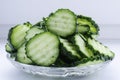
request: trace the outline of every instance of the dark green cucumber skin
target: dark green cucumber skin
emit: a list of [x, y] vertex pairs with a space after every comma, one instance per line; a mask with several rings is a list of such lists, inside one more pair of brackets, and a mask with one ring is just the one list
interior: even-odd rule
[[[37, 34], [26, 43], [26, 53], [29, 59], [30, 58], [36, 65], [43, 66], [49, 66], [53, 64], [57, 59], [57, 58], [59, 55], [59, 45], [60, 41], [59, 40], [57, 36], [52, 33], [48, 32], [43, 32], [43, 33]], [[58, 52], [56, 53], [58, 56], [57, 55], [56, 60], [52, 61], [53, 62], [48, 65], [39, 64], [34, 60], [31, 58], [35, 55], [32, 56], [28, 53], [30, 52], [28, 48], [27, 48], [29, 45], [34, 39], [35, 38], [40, 36], [41, 35], [45, 34], [46, 33], [48, 33], [53, 35], [56, 36], [57, 40], [58, 39], [57, 46], [58, 50], [57, 48]], [[46, 53], [46, 55], [47, 55], [47, 54]]]
[[[77, 18], [75, 14], [71, 11], [68, 9], [58, 9], [55, 13], [51, 13], [47, 19], [45, 21], [47, 30], [62, 37], [65, 38], [74, 34], [75, 34], [76, 30], [76, 18]], [[74, 28], [71, 33], [70, 33], [66, 35], [58, 34], [58, 32], [51, 30], [50, 31], [49, 24], [48, 23], [50, 18], [55, 16], [56, 13], [60, 11], [63, 11], [61, 10], [66, 10], [67, 11], [71, 14], [74, 15], [74, 22], [75, 20], [74, 24]], [[63, 28], [63, 30], [64, 30], [64, 29]]]

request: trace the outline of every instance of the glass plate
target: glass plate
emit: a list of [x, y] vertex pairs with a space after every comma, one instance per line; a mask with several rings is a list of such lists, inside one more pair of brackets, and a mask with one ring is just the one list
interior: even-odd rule
[[112, 62], [110, 60], [105, 62], [93, 65], [86, 66], [80, 67], [60, 67], [62, 68], [58, 67], [44, 67], [32, 65], [29, 65], [18, 62], [13, 59], [15, 58], [11, 58], [9, 54], [7, 54], [7, 57], [10, 62], [17, 68], [23, 71], [28, 73], [35, 74], [43, 76], [56, 77], [66, 77], [70, 76], [68, 77], [73, 76], [85, 76], [93, 73], [103, 68], [107, 65], [108, 65], [109, 62]]

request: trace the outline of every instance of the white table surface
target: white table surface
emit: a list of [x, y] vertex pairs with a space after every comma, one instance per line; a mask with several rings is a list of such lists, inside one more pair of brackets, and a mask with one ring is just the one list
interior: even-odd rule
[[[101, 40], [102, 43], [107, 46], [115, 53], [115, 57], [111, 63], [106, 67], [100, 71], [97, 72], [93, 74], [83, 77], [75, 77], [75, 79], [73, 80], [120, 80], [120, 40]], [[21, 71], [17, 69], [7, 60], [6, 55], [5, 48], [4, 48], [6, 41], [5, 39], [0, 39], [0, 80], [72, 80], [69, 78], [57, 78], [47, 77], [35, 75], [32, 75]]]

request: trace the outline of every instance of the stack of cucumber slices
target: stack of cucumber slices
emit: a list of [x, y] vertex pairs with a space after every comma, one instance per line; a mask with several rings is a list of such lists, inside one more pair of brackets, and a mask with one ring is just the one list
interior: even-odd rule
[[86, 16], [80, 15], [75, 14], [75, 13], [68, 9], [58, 9], [58, 10], [52, 13], [47, 17], [44, 17], [43, 20], [33, 25], [31, 23], [27, 22], [26, 23], [17, 25], [9, 30], [8, 38], [8, 42], [7, 42], [5, 47], [7, 52], [11, 54], [10, 55], [15, 57], [15, 60], [21, 63], [32, 65], [42, 66], [55, 67], [68, 67], [81, 66], [85, 66], [93, 64], [96, 64], [111, 60], [114, 58], [114, 54], [109, 48], [105, 46], [97, 40], [96, 39], [99, 33], [99, 28], [98, 26], [92, 18]]

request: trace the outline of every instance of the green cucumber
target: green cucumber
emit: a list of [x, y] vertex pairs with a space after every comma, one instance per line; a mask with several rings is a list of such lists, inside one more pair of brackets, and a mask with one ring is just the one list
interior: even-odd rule
[[83, 36], [79, 34], [76, 34], [74, 37], [73, 41], [74, 43], [79, 49], [81, 53], [81, 55], [86, 56], [84, 57], [89, 57], [94, 56], [93, 52], [88, 48], [86, 43], [84, 39], [86, 38], [83, 38]]
[[26, 33], [25, 39], [28, 41], [28, 40], [37, 34], [44, 32], [45, 31], [38, 26], [33, 26], [33, 27], [29, 29]]
[[[80, 53], [77, 51], [76, 46], [69, 42], [68, 41], [68, 40], [60, 38], [59, 37], [61, 45], [60, 48], [61, 55], [61, 59], [65, 59], [63, 60], [68, 59], [65, 61], [67, 61], [71, 62], [72, 60], [72, 62], [78, 60], [82, 59], [81, 58]], [[63, 58], [63, 56], [64, 56], [64, 57]]]
[[68, 9], [59, 9], [54, 13], [53, 13], [47, 18], [46, 22], [46, 26], [48, 30], [49, 31], [60, 36], [65, 37], [69, 36], [75, 33], [76, 29], [76, 16], [73, 12]]
[[33, 63], [30, 58], [27, 57], [25, 48], [27, 47], [25, 47], [26, 43], [25, 43], [19, 48], [18, 48], [16, 56], [16, 61], [26, 64], [32, 64]]
[[26, 53], [29, 58], [35, 63], [38, 65], [43, 66], [49, 66], [54, 63], [59, 55], [59, 40], [57, 36], [49, 32], [44, 32], [36, 35], [32, 38], [26, 43]]
[[98, 41], [94, 39], [88, 38], [88, 45], [95, 51], [97, 52], [95, 53], [99, 53], [102, 54], [106, 56], [110, 56], [108, 57], [112, 58], [114, 57], [114, 53], [106, 46], [105, 46], [101, 43]]
[[32, 26], [28, 21], [27, 23], [25, 23], [22, 25], [18, 25], [10, 29], [12, 30], [9, 31], [8, 40], [12, 46], [16, 49], [18, 49], [25, 41], [26, 32], [31, 28], [29, 27], [33, 27]]
[[8, 43], [6, 43], [5, 48], [8, 53], [12, 54], [16, 52], [16, 50]]
[[[88, 25], [90, 29], [89, 31], [86, 31], [90, 34], [98, 34], [99, 30], [99, 28], [97, 24], [96, 24], [94, 20], [93, 20], [89, 17], [81, 15], [78, 15], [77, 18], [77, 24], [80, 25]], [[86, 26], [85, 27], [86, 29]]]

